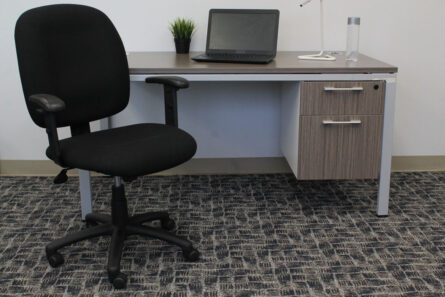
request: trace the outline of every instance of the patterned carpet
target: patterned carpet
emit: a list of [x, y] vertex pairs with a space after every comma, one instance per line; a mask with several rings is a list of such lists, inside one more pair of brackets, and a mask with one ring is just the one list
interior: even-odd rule
[[[186, 263], [179, 248], [158, 241], [131, 236], [126, 245], [122, 262], [122, 271], [129, 276], [127, 290], [114, 291], [107, 278], [106, 259], [109, 238], [94, 239], [62, 249], [61, 253], [65, 256], [65, 264], [55, 270], [49, 266], [44, 255], [44, 246], [53, 239], [85, 227], [80, 219], [80, 203], [77, 178], [71, 178], [65, 185], [53, 185], [51, 178], [35, 177], [18, 178], [0, 177], [0, 296], [147, 296], [170, 297], [201, 296], [211, 297], [226, 296], [445, 296], [445, 173], [398, 173], [392, 175], [390, 214], [388, 218], [375, 217], [377, 185], [376, 181], [340, 181], [306, 182], [298, 181], [291, 175], [196, 176], [144, 177], [126, 185], [130, 213], [168, 209], [179, 227], [175, 232], [191, 239], [203, 256], [198, 263]], [[112, 179], [97, 177], [92, 179], [95, 211], [108, 212]]]

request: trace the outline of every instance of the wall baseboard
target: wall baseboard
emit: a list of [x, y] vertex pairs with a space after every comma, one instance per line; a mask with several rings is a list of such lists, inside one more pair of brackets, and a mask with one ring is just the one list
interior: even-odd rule
[[58, 174], [60, 171], [62, 169], [53, 162], [49, 160], [0, 160], [0, 175], [3, 176], [52, 176]]
[[[253, 174], [276, 173], [290, 173], [291, 170], [285, 159], [281, 157], [274, 157], [270, 158], [213, 158], [193, 159], [175, 168], [158, 173], [155, 175], [178, 175], [219, 174]], [[0, 176], [54, 176], [60, 172], [60, 167], [56, 165], [50, 160], [0, 160]], [[392, 159], [392, 172], [398, 172], [423, 171], [445, 171], [445, 156], [394, 156]], [[68, 175], [77, 176], [77, 170], [71, 170]], [[92, 175], [101, 175], [96, 173], [92, 173]]]
[[392, 172], [405, 172], [426, 171], [445, 171], [445, 156], [393, 156], [392, 161]]
[[[154, 174], [157, 175], [188, 175], [211, 174], [253, 174], [276, 173], [290, 173], [291, 170], [285, 159], [281, 157], [271, 158], [209, 158], [193, 159], [177, 167]], [[0, 176], [53, 176], [59, 173], [61, 168], [49, 160], [0, 160]], [[70, 170], [67, 175], [74, 176], [78, 176], [77, 170]], [[92, 173], [92, 175], [101, 175], [96, 173]]]

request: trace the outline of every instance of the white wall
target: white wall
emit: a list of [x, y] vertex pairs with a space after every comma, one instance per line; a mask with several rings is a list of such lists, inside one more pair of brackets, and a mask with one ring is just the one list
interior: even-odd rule
[[[348, 16], [362, 16], [361, 37], [361, 52], [399, 67], [394, 146], [394, 155], [445, 155], [445, 89], [443, 85], [445, 80], [445, 35], [443, 31], [445, 24], [445, 0], [326, 0], [326, 48], [344, 50], [346, 35], [346, 20]], [[281, 12], [278, 50], [315, 50], [318, 46], [318, 0], [304, 8], [298, 8], [296, 0], [187, 0], [167, 0], [161, 1], [139, 0], [110, 0], [76, 1], [71, 2], [94, 6], [105, 12], [112, 20], [123, 38], [127, 51], [174, 51], [174, 45], [167, 29], [168, 22], [177, 16], [192, 17], [199, 25], [192, 43], [192, 50], [204, 50], [208, 9], [213, 8], [278, 8]], [[47, 142], [45, 132], [32, 124], [25, 108], [17, 68], [13, 36], [15, 21], [22, 12], [32, 7], [67, 1], [56, 1], [0, 0], [0, 159], [45, 159], [43, 152]], [[234, 152], [239, 155], [244, 154], [239, 146], [235, 151], [222, 150], [220, 156], [227, 156]], [[278, 148], [270, 146], [260, 153], [275, 152]], [[274, 86], [263, 86], [270, 92], [274, 92]], [[205, 150], [210, 151], [215, 143], [209, 143]], [[272, 135], [275, 127], [266, 132]]]
[[[189, 132], [197, 140], [198, 148], [195, 158], [231, 158], [254, 157], [275, 157], [282, 156], [280, 145], [280, 84], [268, 82], [191, 82], [189, 89], [180, 91], [178, 101], [178, 115], [179, 127]], [[164, 104], [162, 87], [158, 85], [148, 85], [144, 82], [132, 82], [130, 102], [126, 109], [112, 118], [112, 127], [122, 126], [142, 122], [155, 122], [164, 123]]]

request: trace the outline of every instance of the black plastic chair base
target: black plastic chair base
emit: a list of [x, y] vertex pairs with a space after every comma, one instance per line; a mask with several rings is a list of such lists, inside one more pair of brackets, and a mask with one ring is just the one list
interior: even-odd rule
[[[46, 254], [49, 264], [53, 267], [58, 267], [64, 263], [64, 257], [57, 251], [68, 245], [91, 238], [107, 235], [112, 236], [108, 257], [108, 275], [110, 281], [116, 289], [126, 288], [127, 276], [120, 271], [120, 264], [124, 243], [127, 236], [134, 235], [140, 235], [160, 239], [178, 246], [182, 249], [184, 257], [190, 261], [195, 261], [199, 259], [200, 254], [193, 246], [190, 241], [181, 238], [167, 231], [174, 229], [175, 225], [174, 221], [170, 218], [167, 212], [154, 212], [136, 215], [131, 217], [128, 216], [127, 208], [127, 204], [124, 191], [124, 186], [120, 185], [119, 187], [113, 186], [112, 205], [112, 216], [92, 213], [86, 216], [87, 229], [71, 234], [63, 238], [55, 240], [46, 246]], [[143, 225], [145, 223], [158, 220], [161, 222], [161, 228], [157, 228]]]

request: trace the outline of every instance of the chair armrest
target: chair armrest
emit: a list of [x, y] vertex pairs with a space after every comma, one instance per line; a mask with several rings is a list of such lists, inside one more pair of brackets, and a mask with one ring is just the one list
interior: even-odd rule
[[64, 168], [61, 158], [61, 154], [59, 141], [58, 137], [56, 121], [55, 117], [55, 113], [59, 112], [65, 109], [66, 105], [61, 99], [56, 96], [48, 94], [34, 94], [29, 97], [29, 101], [37, 106], [39, 112], [43, 113], [45, 122], [46, 131], [48, 135], [49, 146], [52, 151], [54, 158], [55, 163], [56, 163]]
[[53, 95], [47, 94], [36, 94], [29, 97], [29, 101], [35, 104], [44, 111], [47, 112], [57, 112], [65, 109], [65, 103], [59, 98]]
[[158, 76], [156, 77], [150, 77], [145, 79], [146, 83], [156, 83], [161, 84], [176, 88], [177, 89], [181, 89], [188, 88], [189, 86], [189, 82], [185, 79], [180, 77], [172, 76]]
[[163, 76], [158, 76], [156, 77], [150, 77], [145, 79], [146, 83], [154, 83], [163, 84], [164, 88], [165, 115], [166, 124], [171, 126], [178, 127], [177, 97], [177, 91], [180, 89], [189, 88], [189, 82], [185, 79], [180, 77], [172, 76], [165, 77]]

